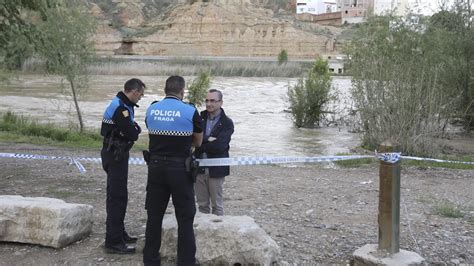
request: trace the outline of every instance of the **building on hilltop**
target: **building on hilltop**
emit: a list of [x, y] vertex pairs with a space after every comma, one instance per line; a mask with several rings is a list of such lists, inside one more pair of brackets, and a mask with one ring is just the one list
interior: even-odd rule
[[338, 2], [340, 0], [296, 0], [296, 17], [298, 20], [314, 22], [320, 24], [337, 26], [335, 25], [341, 25], [341, 14]]
[[[390, 13], [396, 16], [405, 17], [412, 14], [419, 15], [431, 15], [440, 10], [441, 3], [435, 3], [436, 0], [295, 0], [296, 17], [300, 20], [314, 22], [320, 24], [338, 25], [346, 23], [359, 23], [364, 21], [366, 17], [372, 14], [379, 15], [385, 15]], [[447, 0], [443, 5], [449, 5]]]
[[341, 14], [342, 18], [341, 21], [344, 25], [344, 23], [358, 23], [363, 22], [368, 15], [373, 11], [374, 5], [374, 0], [342, 0], [340, 4], [341, 6]]
[[374, 4], [374, 0], [296, 0], [296, 13], [298, 19], [323, 24], [338, 25], [346, 23], [359, 23], [363, 21], [373, 9]]
[[315, 15], [327, 13], [337, 12], [338, 11], [338, 7], [337, 0], [297, 0], [296, 3], [296, 13], [299, 14], [307, 13]]

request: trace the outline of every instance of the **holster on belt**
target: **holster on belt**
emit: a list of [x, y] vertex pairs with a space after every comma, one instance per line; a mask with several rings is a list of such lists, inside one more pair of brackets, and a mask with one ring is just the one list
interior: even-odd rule
[[185, 158], [186, 157], [175, 157], [163, 156], [152, 154], [147, 150], [143, 150], [143, 154], [145, 162], [149, 165], [159, 165], [162, 163], [167, 162], [180, 163], [184, 163], [185, 170], [189, 175], [194, 184], [195, 181], [196, 183], [196, 177], [198, 173], [199, 166], [199, 162], [196, 159], [194, 155], [191, 155]]
[[194, 155], [190, 155], [190, 156], [186, 158], [185, 163], [186, 172], [189, 174], [190, 174], [191, 180], [195, 183], [199, 168], [199, 161], [197, 161]]
[[113, 151], [114, 159], [116, 161], [121, 161], [128, 152], [129, 152], [133, 145], [133, 141], [130, 141], [120, 140], [113, 137], [112, 133], [111, 136], [105, 140], [105, 144], [107, 145], [107, 151], [109, 152]]
[[129, 141], [125, 142], [117, 141], [117, 142], [114, 147], [114, 158], [117, 162], [118, 161], [122, 160], [126, 153], [127, 154], [129, 152], [133, 145], [133, 142]]
[[147, 165], [149, 165], [151, 154], [148, 150], [144, 150], [142, 151], [144, 159]]

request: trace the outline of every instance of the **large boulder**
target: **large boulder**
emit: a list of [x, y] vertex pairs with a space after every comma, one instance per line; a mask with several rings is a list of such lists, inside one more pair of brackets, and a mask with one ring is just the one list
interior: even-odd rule
[[[231, 265], [240, 264], [245, 265], [252, 264], [269, 265], [275, 261], [280, 252], [279, 247], [273, 239], [267, 235], [265, 231], [257, 225], [252, 217], [244, 216], [217, 216], [210, 214], [205, 214], [197, 213], [194, 222], [194, 229], [197, 249], [196, 258], [200, 264], [217, 265], [221, 264], [226, 265]], [[163, 221], [162, 246], [160, 252], [163, 257], [175, 258], [177, 253], [177, 223], [174, 214], [172, 215], [166, 215]]]
[[70, 204], [58, 199], [41, 197], [27, 197], [7, 195], [0, 195], [0, 241], [16, 242], [36, 244], [58, 248], [63, 247], [86, 236], [91, 233], [93, 223], [92, 214], [93, 207], [89, 205], [79, 204]]

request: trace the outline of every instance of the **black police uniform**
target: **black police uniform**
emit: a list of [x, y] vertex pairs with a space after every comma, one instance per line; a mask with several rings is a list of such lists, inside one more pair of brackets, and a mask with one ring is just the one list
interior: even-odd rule
[[123, 92], [119, 92], [107, 108], [104, 113], [101, 129], [101, 134], [104, 138], [103, 147], [101, 151], [102, 164], [103, 168], [107, 174], [107, 182], [106, 213], [107, 211], [105, 246], [110, 247], [125, 244], [125, 241], [128, 237], [124, 227], [124, 219], [126, 211], [128, 198], [127, 184], [128, 176], [128, 170], [129, 150], [137, 139], [141, 131], [140, 127], [134, 120], [134, 107], [139, 107], [129, 100]]
[[171, 195], [178, 224], [178, 244], [177, 261], [178, 265], [194, 265], [196, 249], [193, 226], [194, 217], [196, 212], [194, 191], [192, 178], [185, 168], [185, 159], [189, 156], [193, 138], [193, 133], [201, 133], [200, 116], [194, 106], [184, 103], [179, 98], [172, 96], [167, 96], [162, 101], [153, 103], [146, 112], [146, 122], [149, 133], [149, 142], [150, 159], [148, 165], [148, 176], [146, 201], [145, 205], [148, 216], [146, 228], [146, 236], [143, 259], [145, 265], [160, 265], [160, 256], [162, 221]]

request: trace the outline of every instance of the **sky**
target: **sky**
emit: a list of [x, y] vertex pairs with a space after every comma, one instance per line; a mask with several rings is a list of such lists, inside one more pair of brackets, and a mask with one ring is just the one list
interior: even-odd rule
[[440, 6], [445, 5], [446, 5], [450, 6], [452, 1], [430, 0], [411, 0], [409, 1], [410, 5], [412, 5], [416, 4], [418, 2], [422, 8], [421, 8], [420, 12], [424, 15], [431, 15], [439, 11], [440, 11]]
[[394, 7], [391, 5], [395, 4], [397, 6], [398, 12], [396, 13], [400, 14], [405, 13], [407, 6], [416, 13], [426, 15], [432, 15], [440, 10], [440, 6], [445, 5], [450, 5], [454, 1], [452, 0], [396, 0], [375, 0], [375, 10], [378, 14], [382, 10], [389, 10]]

